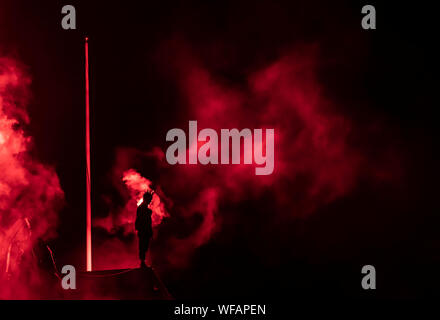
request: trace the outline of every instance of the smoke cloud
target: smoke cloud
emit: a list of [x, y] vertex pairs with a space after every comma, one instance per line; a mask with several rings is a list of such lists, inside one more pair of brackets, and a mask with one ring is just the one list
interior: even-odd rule
[[[166, 43], [159, 50], [157, 63], [174, 82], [180, 97], [178, 124], [183, 131], [187, 129], [189, 120], [197, 120], [199, 130], [205, 128], [220, 129], [275, 128], [275, 162], [273, 175], [255, 177], [253, 165], [168, 165], [164, 157], [165, 148], [159, 146], [149, 153], [124, 147], [118, 149], [114, 171], [120, 176], [122, 172], [134, 168], [142, 170], [139, 159], [155, 159], [155, 166], [147, 169], [159, 172], [156, 182], [172, 201], [163, 202], [171, 218], [157, 229], [164, 229], [163, 234], [156, 242], [161, 242], [161, 251], [157, 254], [164, 264], [179, 267], [187, 266], [195, 250], [208, 242], [222, 230], [222, 223], [234, 223], [234, 215], [241, 216], [240, 205], [249, 201], [269, 210], [268, 215], [275, 219], [289, 219], [306, 218], [319, 208], [350, 193], [361, 179], [380, 181], [390, 181], [399, 177], [400, 173], [396, 152], [378, 153], [373, 156], [366, 146], [353, 143], [354, 139], [369, 133], [371, 128], [360, 127], [323, 93], [323, 85], [317, 76], [320, 67], [319, 52], [316, 46], [303, 46], [285, 52], [276, 59], [250, 71], [238, 82], [233, 82], [211, 70], [184, 41], [174, 39]], [[135, 210], [132, 203], [129, 215], [133, 218]], [[265, 199], [269, 191], [270, 199]], [[145, 186], [150, 185], [147, 179]]]
[[32, 138], [26, 134], [24, 127], [31, 121], [25, 109], [29, 99], [29, 89], [30, 79], [23, 70], [22, 66], [14, 60], [8, 58], [0, 57], [0, 298], [38, 298], [41, 292], [34, 291], [43, 283], [39, 270], [36, 256], [34, 250], [38, 242], [47, 240], [55, 236], [55, 228], [57, 224], [57, 212], [62, 204], [64, 196], [57, 175], [52, 167], [42, 164], [31, 155], [32, 145]]

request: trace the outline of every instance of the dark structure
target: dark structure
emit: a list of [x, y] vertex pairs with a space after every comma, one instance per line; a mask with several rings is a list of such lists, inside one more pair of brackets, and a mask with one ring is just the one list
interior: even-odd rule
[[152, 268], [143, 268], [139, 269], [127, 269], [84, 272], [77, 274], [77, 290], [61, 290], [64, 299], [114, 299], [147, 300], [169, 300], [173, 298]]

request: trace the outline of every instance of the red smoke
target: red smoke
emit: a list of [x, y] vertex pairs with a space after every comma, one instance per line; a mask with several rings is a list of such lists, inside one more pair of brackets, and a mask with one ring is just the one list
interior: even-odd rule
[[94, 253], [96, 257], [95, 264], [95, 268], [102, 269], [111, 269], [133, 267], [138, 266], [137, 253], [137, 243], [135, 238], [129, 236], [135, 234], [134, 224], [136, 216], [136, 212], [137, 208], [143, 201], [142, 197], [145, 192], [153, 192], [153, 197], [149, 207], [152, 209], [152, 222], [153, 230], [156, 230], [164, 218], [169, 216], [164, 203], [167, 199], [159, 187], [155, 191], [152, 186], [152, 182], [133, 169], [123, 171], [115, 170], [114, 175], [114, 183], [124, 197], [125, 203], [123, 207], [112, 212], [106, 218], [94, 218], [93, 223], [94, 227], [103, 228], [109, 235], [113, 235], [121, 230], [126, 238], [122, 241], [116, 238], [111, 239], [107, 239], [104, 243], [94, 246]]
[[127, 201], [123, 209], [119, 211], [114, 215], [110, 217], [102, 219], [98, 218], [94, 220], [94, 225], [105, 229], [110, 233], [114, 227], [124, 227], [125, 232], [130, 233], [134, 232], [134, 222], [136, 215], [136, 208], [143, 202], [143, 194], [147, 192], [153, 192], [153, 197], [149, 206], [152, 210], [152, 225], [154, 229], [156, 227], [161, 223], [163, 218], [169, 216], [159, 195], [152, 187], [152, 182], [146, 178], [143, 177], [133, 169], [126, 170], [120, 178], [124, 183], [129, 194]]
[[[388, 171], [393, 164], [385, 163], [380, 166], [373, 165], [374, 161], [361, 147], [350, 144], [351, 137], [362, 134], [350, 118], [342, 113], [337, 105], [326, 97], [317, 75], [320, 67], [317, 49], [313, 47], [301, 48], [287, 52], [278, 59], [250, 72], [239, 82], [233, 84], [223, 77], [212, 72], [200, 62], [195, 53], [180, 41], [166, 43], [158, 55], [162, 68], [171, 68], [170, 74], [174, 79], [181, 94], [179, 109], [183, 115], [177, 126], [187, 132], [188, 120], [197, 120], [199, 129], [210, 128], [219, 131], [220, 129], [275, 128], [275, 163], [273, 175], [255, 176], [253, 167], [244, 165], [167, 165], [162, 152], [147, 153], [131, 149], [119, 149], [117, 156], [116, 173], [137, 166], [139, 157], [154, 158], [159, 162], [160, 178], [156, 181], [173, 201], [173, 208], [169, 210], [171, 217], [178, 217], [186, 221], [201, 219], [197, 224], [191, 226], [191, 232], [181, 235], [170, 235], [161, 253], [171, 265], [184, 266], [194, 250], [207, 242], [219, 231], [227, 213], [229, 219], [235, 214], [243, 214], [238, 210], [231, 209], [244, 202], [261, 203], [265, 208], [269, 205], [263, 196], [267, 191], [274, 192], [267, 214], [274, 218], [293, 219], [310, 215], [318, 208], [350, 193], [357, 184], [359, 178], [380, 179], [380, 172]], [[376, 154], [376, 158], [387, 158], [381, 154]], [[170, 57], [169, 52], [179, 53]], [[225, 211], [225, 207], [234, 214]]]
[[134, 204], [138, 206], [142, 203], [143, 199], [143, 194], [147, 192], [154, 192], [153, 195], [152, 200], [149, 206], [152, 210], [152, 226], [155, 227], [160, 224], [163, 218], [169, 216], [165, 209], [164, 204], [160, 200], [159, 195], [153, 191], [151, 187], [152, 183], [151, 181], [141, 176], [139, 173], [132, 169], [125, 172], [122, 179], [128, 188], [132, 196], [131, 200], [128, 202], [126, 211], [132, 216], [136, 208]]
[[53, 168], [43, 165], [31, 156], [32, 140], [24, 131], [24, 126], [28, 124], [30, 120], [25, 108], [28, 101], [28, 88], [30, 80], [15, 61], [5, 58], [0, 58], [0, 298], [35, 298], [32, 291], [33, 285], [37, 285], [40, 281], [36, 264], [36, 258], [31, 254], [37, 240], [46, 240], [54, 235], [57, 222], [57, 210], [62, 202], [64, 194], [60, 187], [58, 178]]

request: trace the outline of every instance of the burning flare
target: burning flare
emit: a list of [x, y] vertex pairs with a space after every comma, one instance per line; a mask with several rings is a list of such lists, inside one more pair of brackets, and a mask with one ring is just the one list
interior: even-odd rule
[[[138, 206], [143, 203], [143, 195], [146, 191], [152, 193], [153, 197], [151, 202], [149, 206], [153, 213], [152, 216], [152, 222], [153, 228], [161, 223], [163, 218], [169, 216], [165, 209], [164, 205], [161, 201], [159, 195], [151, 188], [152, 182], [146, 178], [142, 177], [139, 173], [132, 169], [131, 169], [124, 172], [122, 179], [128, 188], [132, 197], [132, 201]], [[136, 210], [131, 211], [136, 213]]]

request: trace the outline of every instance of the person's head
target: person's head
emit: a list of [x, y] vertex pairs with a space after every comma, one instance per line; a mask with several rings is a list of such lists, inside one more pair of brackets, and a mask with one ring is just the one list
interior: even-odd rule
[[151, 201], [153, 196], [152, 197], [152, 193], [148, 192], [145, 192], [143, 196], [143, 202], [148, 205]]

